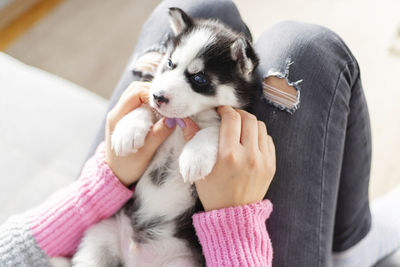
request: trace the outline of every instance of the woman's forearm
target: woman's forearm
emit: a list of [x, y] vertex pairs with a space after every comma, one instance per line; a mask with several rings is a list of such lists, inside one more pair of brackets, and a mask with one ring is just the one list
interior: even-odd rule
[[265, 223], [272, 211], [272, 204], [268, 199], [264, 201], [242, 206], [226, 208], [207, 212], [203, 212], [193, 215], [193, 224], [202, 247], [205, 258], [208, 267], [213, 266], [272, 266], [272, 247]]
[[42, 205], [23, 214], [11, 217], [7, 222], [0, 226], [0, 266], [48, 266], [46, 255], [50, 257], [63, 256], [72, 256], [76, 249], [86, 229], [97, 222], [112, 215], [119, 210], [132, 195], [132, 191], [125, 187], [113, 173], [105, 162], [104, 147], [104, 142], [98, 148], [94, 156], [87, 161], [78, 180], [72, 184], [56, 192]]
[[92, 225], [99, 221], [112, 215], [121, 208], [126, 201], [132, 196], [132, 191], [125, 187], [113, 173], [105, 161], [104, 146], [104, 142], [99, 146], [94, 156], [87, 161], [78, 180], [67, 187], [57, 192], [52, 196], [42, 205], [32, 211], [28, 222], [34, 236], [39, 246], [51, 257], [58, 256], [72, 256], [75, 251], [84, 232]]
[[[132, 195], [132, 191], [123, 186], [114, 175], [104, 160], [104, 144], [101, 144], [92, 158], [85, 164], [80, 179], [69, 186], [57, 192], [42, 205], [21, 215], [14, 216], [0, 227], [0, 263], [5, 266], [14, 266], [19, 264], [23, 266], [48, 266], [46, 256], [72, 256], [76, 249], [86, 229], [100, 220], [110, 216], [120, 209], [123, 205]], [[228, 208], [195, 214], [192, 219], [207, 262], [207, 266], [271, 266], [272, 258], [272, 246], [266, 229], [265, 222], [272, 210], [272, 204], [267, 200], [243, 206]]]

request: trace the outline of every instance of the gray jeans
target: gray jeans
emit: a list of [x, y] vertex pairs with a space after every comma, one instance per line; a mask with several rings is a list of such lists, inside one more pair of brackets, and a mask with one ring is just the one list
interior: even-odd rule
[[[256, 50], [261, 60], [258, 70], [260, 77], [260, 91], [265, 77], [271, 75], [284, 78], [301, 93], [300, 102], [297, 108], [289, 110], [264, 99], [258, 99], [253, 108], [258, 119], [265, 122], [276, 147], [277, 171], [266, 197], [270, 199], [274, 205], [274, 210], [267, 224], [274, 251], [273, 266], [329, 266], [332, 251], [342, 251], [355, 244], [366, 235], [370, 228], [371, 220], [368, 197], [368, 191], [371, 157], [371, 141], [369, 115], [361, 83], [359, 67], [355, 58], [339, 36], [330, 30], [321, 26], [290, 21], [278, 23], [267, 29], [255, 43]], [[167, 7], [180, 7], [193, 17], [216, 18], [250, 37], [250, 33], [233, 2], [229, 0], [212, 1], [164, 0], [153, 12], [144, 25], [137, 45], [133, 53], [131, 61], [150, 50], [163, 51], [169, 28], [167, 20]], [[112, 97], [110, 108], [114, 106], [121, 94], [132, 81], [140, 79], [127, 67]], [[100, 130], [93, 148], [104, 139], [104, 124]]]

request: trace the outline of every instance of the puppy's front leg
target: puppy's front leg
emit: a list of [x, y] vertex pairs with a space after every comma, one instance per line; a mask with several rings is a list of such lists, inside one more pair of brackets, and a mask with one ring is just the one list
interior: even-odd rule
[[145, 140], [146, 136], [154, 122], [154, 116], [152, 111], [150, 107], [146, 106], [141, 106], [124, 116], [117, 124], [112, 134], [111, 143], [114, 150], [117, 155], [124, 156], [129, 154], [134, 153], [144, 145]]
[[204, 128], [197, 132], [195, 136], [185, 145], [179, 158], [179, 164], [180, 172], [185, 182], [190, 182], [192, 183], [198, 180], [203, 178], [209, 174], [214, 166], [217, 158], [218, 148], [219, 125]]

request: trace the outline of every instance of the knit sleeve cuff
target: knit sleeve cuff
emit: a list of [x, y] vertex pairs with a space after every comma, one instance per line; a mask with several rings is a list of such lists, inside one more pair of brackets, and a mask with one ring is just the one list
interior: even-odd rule
[[132, 197], [133, 192], [124, 186], [114, 174], [108, 165], [105, 160], [105, 143], [99, 145], [94, 156], [88, 160], [83, 168], [80, 178], [75, 182], [52, 195], [45, 203], [30, 212], [30, 217], [29, 224], [38, 244], [45, 253], [51, 257], [58, 256], [72, 256], [77, 248], [84, 233], [89, 227], [99, 221], [112, 215], [120, 209], [128, 199]]
[[31, 230], [27, 224], [26, 217], [24, 214], [19, 214], [11, 217], [5, 222], [0, 225], [0, 266], [5, 267], [23, 266], [36, 267], [50, 267], [47, 255], [40, 248], [32, 235]]
[[198, 213], [193, 216], [193, 223], [203, 251], [208, 266], [272, 266], [272, 248], [270, 239], [267, 231], [265, 222], [272, 211], [272, 204], [268, 199], [264, 201], [237, 207], [233, 207], [205, 212]]

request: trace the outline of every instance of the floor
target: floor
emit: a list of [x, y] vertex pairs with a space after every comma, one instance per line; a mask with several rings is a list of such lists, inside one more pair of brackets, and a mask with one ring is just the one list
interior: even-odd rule
[[58, 75], [74, 82], [104, 97], [109, 98], [135, 44], [137, 36], [144, 21], [158, 2], [157, 0], [148, 0], [144, 1], [134, 0], [115, 0], [111, 1], [105, 0], [66, 0], [56, 8], [46, 17], [39, 22], [6, 50], [7, 53], [27, 63]]
[[[400, 51], [393, 47], [400, 24], [400, 18], [397, 11], [400, 10], [400, 2], [396, 0], [337, 0], [333, 1], [323, 0], [287, 0], [275, 1], [253, 0], [235, 0], [244, 20], [250, 27], [256, 40], [265, 27], [282, 20], [291, 19], [321, 24], [331, 28], [342, 36], [359, 61], [361, 68], [364, 87], [369, 105], [372, 124], [373, 144], [373, 160], [370, 193], [372, 198], [382, 195], [400, 182], [400, 165], [397, 161], [397, 156], [400, 149], [400, 119], [395, 115], [400, 114], [400, 74]], [[134, 46], [142, 24], [159, 1], [155, 0], [111, 0], [66, 0], [6, 49], [7, 53], [27, 63], [64, 77], [104, 97], [109, 98]]]

